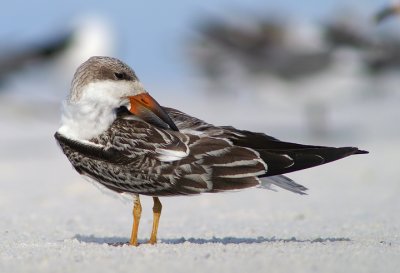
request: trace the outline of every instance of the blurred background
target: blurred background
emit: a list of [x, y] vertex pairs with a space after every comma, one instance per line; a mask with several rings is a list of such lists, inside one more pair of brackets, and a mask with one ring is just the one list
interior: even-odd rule
[[307, 137], [322, 138], [359, 137], [365, 139], [377, 135], [384, 138], [398, 132], [394, 125], [379, 131], [370, 124], [380, 125], [391, 116], [395, 117], [400, 56], [400, 20], [394, 16], [376, 24], [375, 15], [390, 3], [386, 1], [308, 1], [304, 3], [288, 0], [277, 3], [253, 0], [249, 1], [170, 1], [166, 3], [118, 2], [113, 4], [75, 1], [62, 4], [48, 1], [16, 2], [6, 4], [1, 12], [0, 38], [0, 101], [3, 111], [8, 110], [17, 115], [26, 115], [33, 120], [58, 120], [60, 102], [68, 93], [70, 81], [77, 66], [89, 57], [95, 55], [108, 55], [120, 58], [133, 67], [148, 90], [163, 104], [175, 107], [215, 123], [245, 126], [251, 129], [284, 136], [294, 133], [297, 139]]
[[[239, 128], [263, 132], [286, 141], [333, 146], [355, 146], [371, 151], [370, 155], [354, 157], [311, 171], [290, 175], [297, 181], [313, 189], [309, 199], [298, 199], [289, 193], [269, 194], [270, 206], [289, 211], [298, 209], [308, 218], [307, 209], [321, 208], [321, 220], [335, 214], [323, 200], [334, 201], [338, 198], [348, 205], [341, 206], [343, 215], [364, 217], [362, 206], [375, 215], [389, 208], [399, 208], [398, 195], [400, 191], [398, 160], [400, 129], [400, 16], [386, 16], [385, 8], [393, 2], [383, 0], [269, 1], [256, 0], [242, 1], [187, 1], [181, 0], [159, 1], [16, 1], [3, 2], [0, 14], [0, 207], [4, 217], [3, 225], [17, 226], [19, 212], [32, 226], [49, 221], [45, 216], [50, 214], [59, 221], [59, 231], [69, 227], [67, 238], [82, 231], [93, 232], [81, 227], [88, 221], [81, 218], [107, 215], [115, 218], [122, 230], [115, 230], [117, 226], [92, 219], [106, 230], [92, 230], [98, 234], [129, 234], [129, 206], [117, 215], [118, 205], [105, 206], [99, 211], [99, 203], [111, 204], [75, 173], [55, 143], [53, 136], [59, 125], [61, 102], [67, 94], [76, 67], [92, 55], [105, 55], [117, 57], [133, 67], [146, 88], [160, 104], [173, 107], [217, 125], [231, 125]], [[220, 197], [166, 200], [172, 208], [165, 218], [165, 235], [175, 236], [174, 224], [170, 222], [171, 230], [167, 228], [174, 211], [184, 210], [190, 202], [204, 207], [218, 205], [223, 213], [225, 204], [218, 201]], [[263, 200], [265, 192], [257, 194], [239, 196]], [[234, 206], [235, 195], [220, 195], [232, 201], [229, 206]], [[179, 223], [191, 224], [190, 220], [177, 219]], [[347, 190], [338, 197], [339, 188]], [[29, 212], [25, 211], [26, 206], [33, 206]], [[271, 230], [278, 234], [282, 229]], [[374, 221], [384, 221], [377, 216]]]

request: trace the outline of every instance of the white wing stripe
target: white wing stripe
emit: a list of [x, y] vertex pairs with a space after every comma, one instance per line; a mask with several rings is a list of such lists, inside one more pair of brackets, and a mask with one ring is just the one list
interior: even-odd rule
[[188, 148], [185, 152], [183, 151], [169, 150], [167, 149], [158, 148], [154, 151], [158, 154], [157, 158], [161, 161], [166, 162], [170, 162], [180, 160], [188, 156], [189, 153]]

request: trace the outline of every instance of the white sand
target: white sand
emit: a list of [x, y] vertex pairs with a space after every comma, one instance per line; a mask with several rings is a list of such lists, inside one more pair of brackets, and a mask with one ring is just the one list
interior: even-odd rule
[[[0, 234], [0, 272], [213, 272], [398, 272], [400, 267], [400, 172], [398, 156], [400, 149], [400, 113], [398, 96], [376, 99], [355, 100], [334, 107], [329, 126], [332, 137], [321, 139], [311, 138], [302, 128], [301, 107], [294, 107], [297, 100], [288, 100], [287, 106], [274, 103], [245, 102], [246, 110], [240, 109], [241, 101], [223, 104], [223, 111], [216, 112], [217, 106], [209, 104], [208, 98], [194, 99], [187, 105], [183, 100], [154, 93], [154, 97], [161, 98], [162, 103], [177, 107], [216, 123], [229, 123], [244, 128], [261, 130], [286, 140], [331, 145], [352, 145], [369, 150], [371, 155], [355, 156], [314, 169], [293, 173], [290, 177], [310, 188], [308, 196], [301, 196], [280, 190], [276, 192], [254, 189], [222, 194], [207, 194], [195, 197], [164, 198], [159, 234], [159, 244], [155, 246], [144, 244], [138, 247], [114, 246], [109, 244], [128, 241], [131, 227], [131, 205], [105, 195], [81, 178], [75, 172], [57, 146], [52, 134], [57, 130], [57, 114], [50, 110], [47, 115], [30, 109], [21, 110], [3, 99], [0, 106]], [[149, 237], [152, 219], [151, 198], [142, 197], [143, 211], [139, 237], [142, 243]]]

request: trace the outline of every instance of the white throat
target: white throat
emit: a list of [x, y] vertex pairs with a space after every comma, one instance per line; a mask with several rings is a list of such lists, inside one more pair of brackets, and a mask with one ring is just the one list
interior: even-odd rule
[[[63, 104], [63, 108], [61, 122], [61, 126], [58, 131], [61, 134], [69, 138], [79, 140], [89, 140], [98, 136], [109, 128], [116, 118], [115, 109], [122, 105], [121, 98], [122, 94], [128, 93], [128, 89], [132, 89], [130, 85], [104, 81], [102, 82], [89, 83], [84, 89], [82, 97], [77, 101], [66, 100]], [[129, 103], [127, 99], [126, 106], [129, 107]], [[110, 94], [114, 94], [116, 96], [111, 96]], [[114, 90], [122, 90], [119, 92]]]
[[63, 111], [61, 119], [61, 126], [58, 131], [60, 133], [66, 137], [79, 140], [89, 140], [99, 135], [108, 129], [115, 119], [116, 115], [114, 111], [115, 108], [97, 108], [95, 104], [86, 103], [72, 104], [68, 102], [64, 102], [63, 107]]

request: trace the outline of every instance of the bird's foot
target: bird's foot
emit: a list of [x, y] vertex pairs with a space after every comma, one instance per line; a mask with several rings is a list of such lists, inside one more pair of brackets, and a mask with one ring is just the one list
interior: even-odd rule
[[137, 247], [138, 245], [139, 247], [139, 244], [137, 240], [133, 241], [131, 241], [130, 240], [129, 245]]
[[157, 243], [157, 239], [152, 237], [151, 237], [149, 241], [147, 242], [152, 245], [158, 244]]

